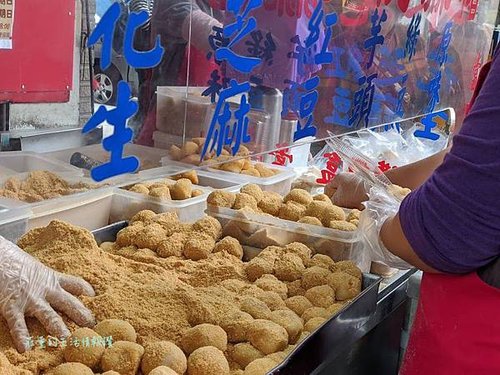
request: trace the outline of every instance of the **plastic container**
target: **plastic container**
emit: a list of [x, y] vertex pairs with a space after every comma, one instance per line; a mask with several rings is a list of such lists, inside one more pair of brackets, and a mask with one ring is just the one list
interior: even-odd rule
[[202, 168], [193, 166], [193, 165], [178, 162], [171, 160], [169, 156], [162, 158], [162, 166], [175, 166], [182, 167], [185, 169], [199, 168], [199, 170], [203, 170], [215, 174], [220, 178], [230, 180], [238, 184], [244, 185], [249, 184], [256, 184], [260, 186], [263, 191], [270, 191], [285, 195], [291, 190], [291, 186], [293, 181], [296, 177], [294, 170], [289, 168], [271, 164], [261, 163], [268, 168], [279, 170], [281, 172], [271, 177], [257, 177], [241, 174], [229, 172], [207, 167]]
[[0, 236], [1, 236], [10, 241], [16, 243], [21, 236], [28, 230], [28, 220], [32, 213], [30, 209], [26, 206], [15, 208], [9, 208], [9, 202], [5, 202], [2, 200], [0, 200]]
[[345, 260], [352, 260], [359, 264], [363, 259], [359, 256], [356, 246], [360, 241], [362, 233], [358, 230], [350, 232], [290, 221], [256, 213], [243, 212], [223, 207], [217, 207], [208, 205], [206, 213], [218, 219], [223, 227], [223, 235], [237, 238], [242, 245], [253, 247], [258, 251], [272, 245], [283, 246], [293, 242], [300, 242], [305, 244], [316, 253], [324, 254], [329, 256], [336, 261]]
[[[128, 186], [121, 187], [121, 192], [125, 198], [130, 200], [128, 208], [124, 208], [123, 217], [132, 217], [131, 212], [137, 212], [141, 210], [151, 210], [158, 213], [163, 212], [176, 212], [181, 221], [192, 221], [204, 217], [204, 212], [207, 207], [206, 199], [212, 189], [196, 185], [193, 185], [193, 189], [198, 189], [203, 191], [202, 195], [196, 197], [183, 200], [164, 200], [125, 190]], [[141, 180], [143, 182], [148, 182], [165, 181], [165, 179], [156, 178], [156, 179]], [[171, 183], [176, 183], [172, 179]], [[120, 220], [127, 220], [123, 218]]]
[[43, 155], [37, 153], [21, 151], [16, 151], [12, 152], [0, 152], [0, 167], [13, 171], [16, 173], [24, 173], [39, 170], [44, 170], [57, 173], [62, 176], [70, 175], [77, 176], [82, 176], [83, 172], [78, 168], [72, 166], [68, 163], [64, 163], [56, 159]]
[[182, 137], [178, 136], [174, 136], [167, 133], [165, 133], [161, 131], [154, 131], [152, 136], [154, 144], [154, 147], [158, 149], [167, 150], [173, 145], [182, 143]]

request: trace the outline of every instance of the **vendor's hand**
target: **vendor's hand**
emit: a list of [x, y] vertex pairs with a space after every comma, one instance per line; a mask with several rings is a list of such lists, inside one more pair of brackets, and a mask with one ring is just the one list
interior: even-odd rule
[[30, 337], [25, 320], [25, 316], [36, 317], [50, 335], [59, 338], [67, 337], [70, 333], [62, 319], [55, 310], [65, 313], [71, 319], [80, 326], [93, 326], [95, 322], [92, 312], [83, 305], [74, 295], [81, 295], [94, 296], [95, 292], [90, 284], [79, 278], [59, 273], [47, 267], [12, 243], [0, 236], [0, 312], [7, 322], [15, 345], [20, 353], [30, 349], [29, 341]]
[[367, 187], [363, 179], [354, 173], [339, 173], [325, 188], [325, 194], [329, 196], [334, 204], [343, 207], [364, 210], [364, 206], [361, 204], [368, 199], [367, 191]]

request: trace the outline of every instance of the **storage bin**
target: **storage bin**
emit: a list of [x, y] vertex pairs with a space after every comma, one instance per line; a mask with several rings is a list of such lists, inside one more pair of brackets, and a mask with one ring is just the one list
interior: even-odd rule
[[19, 151], [15, 151], [11, 152], [0, 152], [0, 167], [5, 168], [16, 173], [24, 173], [39, 170], [44, 170], [56, 173], [62, 176], [82, 176], [83, 172], [78, 168], [71, 166], [71, 165], [41, 154], [31, 152]]

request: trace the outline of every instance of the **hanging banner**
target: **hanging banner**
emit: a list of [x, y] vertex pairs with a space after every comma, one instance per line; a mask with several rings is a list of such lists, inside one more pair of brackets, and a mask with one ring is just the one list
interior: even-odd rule
[[0, 0], [0, 49], [12, 49], [12, 39], [14, 20], [14, 0]]

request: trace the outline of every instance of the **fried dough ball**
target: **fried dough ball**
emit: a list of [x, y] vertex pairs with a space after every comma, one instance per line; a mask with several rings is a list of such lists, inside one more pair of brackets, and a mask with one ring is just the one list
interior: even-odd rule
[[242, 171], [244, 164], [244, 160], [240, 159], [221, 164], [218, 169], [225, 171], [235, 173], [239, 173]]
[[178, 229], [176, 228], [171, 228], [173, 227], [180, 222], [177, 213], [175, 212], [164, 212], [153, 216], [152, 221], [162, 226], [165, 231], [169, 232], [173, 229]]
[[191, 141], [187, 141], [181, 148], [180, 150], [181, 152], [181, 158], [185, 158], [187, 156], [192, 155], [197, 153], [199, 146], [195, 143]]
[[152, 370], [160, 366], [167, 366], [173, 370], [178, 374], [184, 374], [187, 369], [187, 360], [185, 355], [179, 347], [173, 343], [168, 341], [159, 341], [148, 344], [145, 348], [144, 355], [142, 359], [141, 367], [143, 374], [147, 375], [151, 373]]
[[305, 293], [305, 289], [302, 288], [300, 279], [299, 279], [292, 282], [288, 282], [287, 284], [288, 290], [288, 296], [290, 297], [299, 296], [303, 296]]
[[278, 363], [274, 360], [265, 356], [264, 358], [260, 358], [255, 360], [248, 365], [245, 369], [243, 375], [265, 375], [275, 367]]
[[226, 315], [221, 319], [220, 326], [223, 328], [227, 335], [229, 342], [234, 343], [238, 343], [246, 340], [246, 337], [249, 323], [253, 321], [253, 317], [246, 312], [237, 310]]
[[245, 193], [253, 197], [258, 203], [262, 200], [265, 195], [260, 186], [255, 184], [248, 184], [244, 186], [243, 186], [240, 191], [241, 193]]
[[208, 195], [207, 202], [210, 205], [212, 205], [220, 207], [232, 208], [234, 204], [236, 198], [236, 194], [235, 193], [222, 190], [215, 190]]
[[237, 239], [229, 236], [226, 236], [216, 244], [213, 252], [215, 253], [224, 251], [238, 258], [238, 259], [242, 259], [243, 255], [243, 249], [241, 245]]
[[313, 199], [310, 194], [306, 190], [302, 189], [292, 189], [284, 198], [284, 202], [286, 203], [290, 201], [293, 201], [302, 205], [306, 206], [310, 204], [313, 200]]
[[180, 161], [183, 163], [195, 165], [197, 166], [200, 165], [200, 155], [196, 154], [192, 154], [181, 159]]
[[248, 334], [248, 339], [253, 346], [265, 354], [270, 354], [284, 349], [288, 344], [288, 334], [286, 330], [278, 324], [268, 320], [261, 319], [257, 319], [250, 323]]
[[285, 300], [285, 303], [288, 308], [294, 312], [299, 316], [303, 316], [301, 315], [308, 309], [314, 306], [312, 304], [306, 297], [299, 295], [288, 298], [288, 299]]
[[155, 218], [156, 214], [156, 213], [150, 210], [142, 210], [137, 213], [131, 218], [130, 223], [132, 223], [140, 221], [145, 223], [149, 222]]
[[337, 272], [341, 271], [351, 275], [361, 280], [362, 278], [362, 274], [361, 270], [357, 267], [355, 263], [351, 261], [340, 261], [336, 263], [330, 267], [330, 268], [332, 272]]
[[290, 201], [281, 205], [279, 212], [279, 218], [286, 220], [295, 221], [299, 221], [304, 215], [305, 217], [306, 207], [294, 201]]
[[196, 170], [192, 170], [178, 174], [175, 175], [171, 177], [174, 180], [178, 180], [184, 178], [189, 179], [192, 183], [192, 184], [196, 185], [199, 183], [199, 179]]
[[319, 317], [314, 317], [307, 321], [304, 326], [304, 329], [310, 332], [314, 331], [316, 329], [323, 324], [326, 320], [325, 318]]
[[244, 299], [241, 303], [241, 307], [240, 307], [242, 311], [247, 313], [256, 319], [267, 319], [271, 312], [270, 308], [262, 301], [253, 297], [249, 297]]
[[200, 233], [192, 237], [187, 240], [184, 246], [183, 253], [186, 258], [193, 260], [197, 260], [206, 259], [212, 252], [215, 246], [215, 240], [209, 235], [205, 233]]
[[361, 212], [361, 211], [357, 209], [352, 209], [354, 210], [351, 210], [346, 219], [348, 221], [354, 220], [355, 219], [359, 220]]
[[309, 216], [317, 218], [321, 221], [322, 221], [326, 211], [332, 207], [332, 205], [326, 202], [322, 201], [315, 201], [317, 200], [313, 201], [308, 205], [306, 210], [304, 214], [305, 216]]
[[199, 147], [204, 145], [206, 138], [202, 137], [195, 137], [191, 139], [191, 141], [199, 146]]
[[149, 195], [150, 192], [148, 188], [143, 184], [136, 184], [130, 188], [129, 191], [145, 195]]
[[106, 349], [101, 359], [100, 364], [103, 371], [113, 370], [118, 372], [123, 375], [135, 375], [137, 372], [141, 363], [141, 359], [144, 353], [144, 348], [140, 345], [136, 343], [124, 341], [117, 341], [110, 347]]
[[330, 204], [332, 203], [330, 198], [325, 194], [318, 194], [314, 196], [313, 195], [313, 200], [316, 201], [322, 201]]
[[322, 213], [320, 218], [324, 226], [327, 227], [330, 225], [330, 222], [336, 220], [341, 221], [345, 221], [346, 215], [345, 217], [345, 213], [343, 209], [337, 206], [333, 205], [329, 205], [328, 209], [324, 210]]
[[299, 242], [294, 242], [289, 244], [284, 247], [285, 252], [292, 253], [298, 255], [301, 259], [303, 263], [306, 263], [311, 257], [312, 253], [310, 248], [303, 244]]
[[176, 371], [175, 371], [169, 367], [165, 366], [159, 366], [151, 371], [148, 375], [178, 375]]
[[188, 238], [187, 234], [178, 232], [173, 234], [165, 240], [159, 244], [157, 249], [157, 253], [160, 257], [165, 258], [172, 256], [182, 257], [184, 245]]
[[306, 322], [313, 318], [318, 317], [324, 318], [328, 318], [330, 315], [327, 310], [327, 309], [320, 307], [312, 307], [308, 309], [304, 311], [304, 312], [301, 316], [302, 320]]
[[201, 347], [208, 346], [216, 347], [220, 350], [225, 351], [227, 348], [227, 333], [219, 326], [208, 324], [199, 324], [185, 332], [181, 340], [181, 346], [186, 354], [190, 354], [197, 349]]
[[128, 322], [124, 320], [114, 319], [107, 319], [100, 322], [94, 327], [94, 331], [98, 333], [100, 336], [105, 337], [111, 336], [115, 341], [123, 341], [136, 342], [137, 336], [136, 332], [133, 326]]
[[[64, 357], [67, 362], [79, 362], [93, 369], [97, 367], [105, 350], [104, 346], [74, 346], [70, 345], [65, 348], [63, 353]], [[74, 338], [80, 341], [85, 338], [102, 338], [95, 331], [89, 328], [79, 328], [73, 332], [67, 342], [72, 342]]]
[[333, 259], [326, 255], [320, 254], [316, 254], [308, 261], [307, 266], [310, 267], [315, 267], [313, 266], [321, 267], [327, 269], [329, 269], [334, 266], [335, 263]]
[[197, 232], [202, 232], [207, 234], [213, 238], [216, 241], [221, 237], [222, 233], [222, 227], [219, 221], [213, 217], [209, 216], [205, 216], [205, 217], [197, 221], [193, 224], [192, 229]]
[[129, 226], [122, 229], [117, 233], [116, 242], [120, 247], [124, 247], [132, 245], [134, 242], [134, 240], [138, 233], [142, 230], [144, 226], [143, 223], [139, 222], [135, 225], [129, 225]]
[[292, 253], [285, 253], [284, 255], [276, 260], [274, 264], [274, 274], [279, 280], [284, 281], [294, 281], [301, 278], [302, 274], [305, 270], [305, 268], [301, 258], [297, 255]]
[[271, 192], [266, 192], [263, 198], [259, 201], [258, 206], [263, 212], [274, 216], [278, 216], [282, 205], [282, 198], [279, 194]]
[[177, 200], [183, 200], [191, 198], [192, 192], [192, 188], [193, 184], [192, 183], [189, 179], [183, 178], [184, 179], [180, 179], [170, 188], [170, 192], [172, 199]]
[[261, 176], [260, 172], [256, 169], [252, 167], [251, 168], [243, 169], [241, 172], [241, 174], [247, 175], [255, 177], [261, 177]]
[[[88, 367], [83, 364], [75, 362], [69, 362], [61, 364], [47, 372], [47, 375], [77, 375], [75, 374], [82, 375], [94, 375], [93, 371]], [[12, 373], [7, 373], [10, 374]]]
[[272, 274], [275, 264], [274, 260], [265, 259], [261, 257], [256, 257], [246, 264], [245, 269], [246, 274], [248, 279], [253, 282], [265, 274]]
[[182, 154], [181, 150], [178, 146], [174, 145], [173, 144], [170, 148], [169, 152], [170, 156], [173, 160], [178, 161], [182, 158]]
[[335, 302], [335, 292], [330, 286], [326, 285], [320, 285], [322, 286], [317, 286], [307, 290], [305, 296], [314, 306], [326, 308]]
[[310, 216], [304, 216], [297, 222], [312, 225], [323, 226], [321, 221], [318, 218]]
[[358, 228], [353, 224], [351, 223], [346, 221], [336, 220], [332, 220], [329, 225], [330, 228], [343, 231], [354, 231]]
[[240, 343], [234, 346], [231, 355], [231, 359], [237, 363], [243, 368], [244, 368], [253, 361], [259, 358], [264, 357], [264, 354], [250, 344], [250, 343], [244, 342], [246, 343]]
[[302, 281], [302, 286], [306, 291], [314, 287], [328, 284], [328, 277], [330, 276], [331, 272], [327, 269], [318, 266], [314, 266], [305, 270], [302, 276], [301, 283]]
[[310, 333], [311, 332], [303, 330], [305, 331], [302, 331], [302, 332], [297, 340], [297, 344], [301, 342], [307, 338], [310, 334]]
[[274, 170], [268, 168], [264, 165], [260, 163], [256, 163], [254, 166], [255, 169], [259, 171], [260, 175], [264, 178], [274, 176]]
[[265, 291], [272, 291], [277, 293], [282, 299], [286, 299], [288, 294], [288, 290], [287, 286], [273, 275], [269, 274], [265, 274], [255, 281], [255, 285]]
[[349, 221], [349, 222], [357, 227], [359, 227], [359, 220], [357, 219], [353, 219]]
[[237, 192], [236, 197], [234, 204], [232, 208], [235, 209], [250, 208], [253, 212], [257, 211], [257, 200], [252, 196], [248, 194], [244, 193], [238, 193]]
[[193, 189], [191, 196], [192, 198], [200, 196], [204, 194], [204, 192], [203, 191], [199, 189], [195, 189], [194, 191]]
[[162, 199], [169, 200], [171, 199], [171, 195], [170, 190], [167, 186], [163, 186], [161, 187], [157, 187], [150, 189], [149, 196]]
[[272, 311], [284, 308], [286, 308], [286, 306], [283, 300], [278, 293], [277, 293], [273, 291], [265, 291], [259, 294], [258, 293], [257, 298], [265, 303], [269, 308]]
[[330, 316], [334, 315], [343, 308], [344, 305], [341, 303], [334, 303], [326, 309]]
[[294, 312], [288, 309], [284, 309], [280, 310], [276, 310], [271, 312], [269, 319], [283, 327], [288, 332], [289, 341], [293, 343], [298, 337], [303, 329], [303, 323], [301, 318]]
[[104, 242], [99, 245], [99, 246], [102, 250], [108, 252], [112, 251], [116, 249], [115, 244], [114, 242]]
[[197, 349], [189, 356], [187, 372], [188, 375], [229, 375], [230, 371], [228, 362], [222, 351], [215, 347], [211, 346], [205, 346]]
[[361, 280], [351, 275], [344, 272], [336, 272], [329, 275], [328, 280], [328, 284], [334, 291], [336, 300], [341, 301], [354, 298], [361, 292]]
[[280, 351], [280, 352], [273, 353], [266, 356], [266, 358], [272, 359], [274, 361], [279, 364], [280, 363], [284, 361], [288, 354], [284, 351]]

